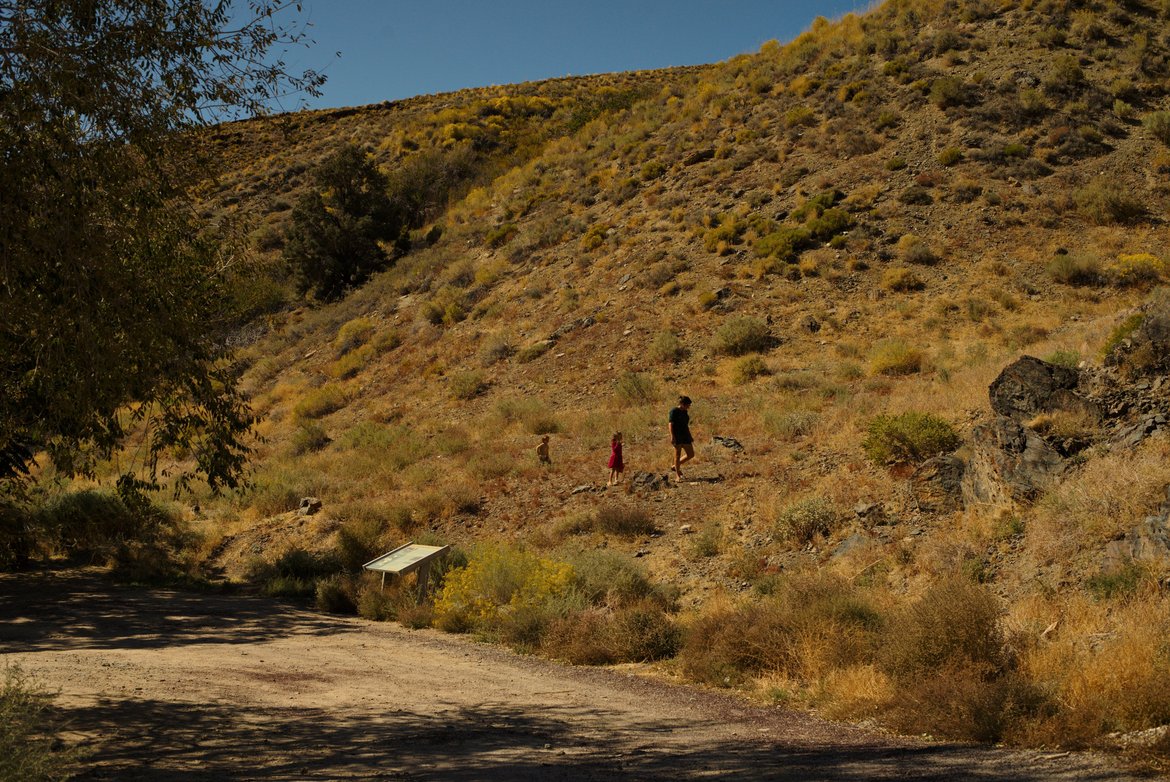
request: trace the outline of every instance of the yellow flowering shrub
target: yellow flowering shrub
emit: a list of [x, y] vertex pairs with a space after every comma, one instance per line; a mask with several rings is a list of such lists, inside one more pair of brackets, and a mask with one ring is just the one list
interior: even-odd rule
[[1142, 285], [1157, 282], [1165, 277], [1166, 265], [1161, 259], [1149, 253], [1119, 254], [1117, 261], [1108, 268], [1108, 273], [1114, 284], [1125, 287]]
[[566, 597], [571, 590], [574, 573], [570, 564], [542, 557], [522, 549], [505, 546], [493, 546], [479, 549], [467, 566], [447, 574], [435, 604], [435, 624], [446, 629], [470, 629], [496, 626], [512, 614], [544, 605]]

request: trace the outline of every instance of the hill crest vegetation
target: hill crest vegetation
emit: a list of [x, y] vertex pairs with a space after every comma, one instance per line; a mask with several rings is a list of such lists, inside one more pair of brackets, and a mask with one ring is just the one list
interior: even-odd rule
[[[1054, 468], [1032, 495], [947, 503], [921, 494], [923, 470], [979, 461], [977, 430], [998, 420], [987, 401], [990, 382], [1023, 353], [1126, 383], [1128, 369], [1103, 367], [1104, 356], [1139, 348], [1166, 276], [1170, 157], [1170, 5], [1152, 0], [890, 0], [865, 15], [818, 21], [796, 40], [711, 66], [539, 82], [221, 125], [211, 135], [230, 172], [206, 189], [205, 216], [252, 220], [256, 257], [268, 276], [241, 293], [256, 317], [233, 357], [260, 424], [252, 488], [222, 501], [197, 491], [196, 558], [256, 579], [278, 594], [316, 594], [322, 607], [471, 633], [581, 663], [658, 660], [692, 679], [849, 718], [877, 717], [903, 730], [1035, 745], [1089, 746], [1170, 723], [1170, 657], [1162, 640], [1170, 630], [1169, 557], [1120, 562], [1105, 557], [1106, 544], [1157, 512], [1170, 477], [1166, 430], [1155, 422], [1131, 447], [1113, 448], [1103, 414], [1063, 408], [1020, 424], [1020, 441], [1061, 444]], [[282, 253], [296, 253], [295, 203], [316, 197], [311, 172], [344, 146], [377, 165], [400, 229], [375, 237], [386, 260], [314, 300], [299, 298]], [[419, 604], [406, 591], [382, 593], [356, 571], [362, 561], [409, 538], [459, 546], [436, 602]], [[691, 396], [698, 451], [687, 485], [667, 483], [666, 410], [681, 393]], [[624, 432], [628, 482], [622, 489], [602, 488], [611, 432]], [[1138, 375], [1164, 416], [1163, 374]], [[551, 467], [533, 455], [540, 434], [551, 435]], [[323, 499], [320, 515], [295, 514], [304, 496]], [[273, 556], [258, 562], [251, 551], [261, 539]], [[1164, 758], [1165, 739], [1142, 750]]]

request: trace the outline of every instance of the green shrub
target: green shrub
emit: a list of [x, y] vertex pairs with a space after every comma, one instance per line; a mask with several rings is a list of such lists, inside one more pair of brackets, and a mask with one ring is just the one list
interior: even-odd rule
[[769, 674], [798, 679], [819, 668], [844, 667], [870, 659], [882, 624], [881, 616], [856, 587], [844, 579], [824, 573], [808, 576], [792, 576], [778, 581], [772, 594], [761, 600], [708, 610], [687, 628], [679, 656], [683, 671], [694, 680], [717, 686], [738, 686], [752, 676]]
[[1128, 597], [1137, 592], [1139, 586], [1150, 577], [1150, 573], [1141, 565], [1135, 562], [1130, 562], [1124, 565], [1100, 571], [1086, 579], [1085, 585], [1089, 592], [1098, 600], [1108, 600], [1121, 597]]
[[778, 536], [785, 540], [802, 545], [811, 542], [816, 536], [832, 534], [841, 521], [840, 515], [827, 499], [820, 497], [812, 497], [788, 505], [779, 512], [776, 521], [776, 531]]
[[959, 149], [955, 147], [950, 147], [943, 150], [938, 154], [937, 159], [940, 164], [947, 167], [952, 166], [962, 161], [964, 157], [963, 152]]
[[1166, 275], [1166, 264], [1160, 258], [1148, 253], [1138, 253], [1134, 254], [1120, 254], [1116, 262], [1107, 267], [1106, 273], [1111, 283], [1119, 287], [1137, 287], [1155, 284], [1163, 280]]
[[1069, 285], [1094, 285], [1100, 283], [1102, 279], [1101, 262], [1097, 256], [1087, 253], [1064, 253], [1055, 256], [1048, 264], [1047, 271], [1054, 281]]
[[640, 176], [643, 181], [649, 181], [657, 178], [663, 175], [666, 170], [665, 164], [660, 161], [652, 160], [643, 164], [640, 171]]
[[653, 601], [644, 600], [619, 608], [609, 623], [608, 634], [615, 662], [649, 662], [673, 657], [680, 647], [682, 634], [673, 620], [664, 610], [662, 605]]
[[1147, 132], [1153, 137], [1165, 145], [1170, 147], [1170, 112], [1163, 111], [1159, 111], [1148, 114], [1144, 117], [1142, 123]]
[[1101, 177], [1074, 192], [1074, 200], [1081, 213], [1087, 218], [1096, 224], [1125, 223], [1132, 223], [1145, 217], [1148, 212], [1146, 205], [1129, 189], [1116, 182]]
[[743, 385], [752, 381], [761, 376], [769, 375], [771, 371], [762, 357], [757, 354], [750, 354], [736, 361], [732, 369], [732, 379], [736, 384]]
[[716, 353], [739, 356], [755, 352], [764, 352], [772, 347], [773, 340], [769, 328], [765, 322], [756, 318], [746, 316], [734, 318], [726, 322], [716, 331], [713, 349]]
[[953, 426], [943, 419], [928, 413], [907, 412], [894, 415], [878, 415], [867, 424], [867, 435], [862, 444], [862, 448], [870, 459], [877, 464], [910, 462], [917, 463], [932, 457], [952, 452], [961, 445], [961, 438]]
[[650, 347], [650, 357], [659, 363], [677, 363], [685, 357], [686, 351], [681, 342], [673, 332], [667, 331], [661, 331], [655, 337]]
[[311, 390], [294, 406], [293, 415], [296, 420], [321, 418], [342, 408], [347, 404], [345, 392], [341, 387], [334, 384], [327, 384]]
[[462, 401], [468, 401], [478, 396], [488, 389], [488, 385], [482, 372], [474, 370], [456, 372], [449, 378], [449, 389], [455, 398]]
[[1070, 368], [1076, 368], [1082, 359], [1078, 351], [1072, 350], [1062, 350], [1055, 351], [1044, 358], [1047, 363]]
[[1139, 311], [1130, 315], [1115, 327], [1107, 339], [1102, 348], [1102, 355], [1107, 356], [1111, 353], [1137, 330], [1141, 326], [1144, 321], [1144, 314]]
[[885, 164], [885, 169], [890, 172], [899, 171], [907, 168], [908, 164], [904, 158], [896, 156], [887, 160]]
[[484, 241], [487, 246], [493, 248], [498, 248], [504, 245], [512, 239], [518, 232], [518, 227], [513, 223], [505, 223], [487, 230]]
[[125, 499], [112, 492], [92, 489], [64, 494], [31, 513], [26, 522], [42, 547], [62, 553], [71, 558], [103, 563], [116, 560], [130, 549], [138, 545], [164, 546], [166, 537], [176, 529], [176, 520], [163, 508], [143, 498]]
[[929, 99], [932, 104], [941, 109], [962, 105], [966, 100], [966, 88], [962, 80], [956, 77], [944, 76], [935, 79], [930, 83]]
[[338, 379], [347, 379], [355, 376], [367, 366], [374, 356], [376, 351], [374, 345], [366, 345], [346, 353], [329, 366], [328, 373], [331, 377]]
[[588, 549], [571, 557], [574, 576], [574, 586], [594, 605], [622, 605], [659, 595], [644, 568], [627, 555], [606, 549]]
[[655, 528], [649, 513], [642, 509], [630, 506], [612, 504], [601, 506], [595, 513], [594, 526], [602, 531], [618, 535], [631, 537], [650, 534], [654, 532]]
[[870, 370], [872, 374], [897, 376], [915, 374], [921, 372], [926, 361], [926, 357], [923, 351], [901, 340], [888, 340], [876, 345], [870, 359]]
[[328, 445], [331, 441], [324, 428], [318, 423], [311, 421], [302, 421], [293, 434], [291, 442], [292, 451], [294, 455], [301, 455], [312, 452], [318, 451]]
[[573, 570], [571, 565], [540, 556], [521, 548], [500, 545], [482, 547], [473, 553], [466, 566], [448, 571], [435, 602], [435, 624], [443, 629], [474, 629], [488, 635], [499, 633], [506, 623], [513, 642], [524, 641], [522, 630], [526, 618], [537, 619], [542, 627], [546, 627], [560, 607], [572, 601]]
[[615, 383], [615, 391], [620, 402], [626, 405], [641, 405], [654, 401], [657, 397], [657, 389], [653, 377], [645, 373], [633, 372], [624, 372]]
[[60, 746], [55, 735], [60, 727], [53, 718], [52, 697], [32, 683], [18, 666], [5, 667], [3, 685], [0, 689], [0, 780], [7, 782], [62, 782], [74, 776], [81, 756], [76, 747]]
[[340, 358], [346, 354], [366, 344], [373, 336], [375, 332], [375, 327], [372, 321], [364, 317], [360, 317], [349, 321], [340, 327], [334, 340], [335, 357]]

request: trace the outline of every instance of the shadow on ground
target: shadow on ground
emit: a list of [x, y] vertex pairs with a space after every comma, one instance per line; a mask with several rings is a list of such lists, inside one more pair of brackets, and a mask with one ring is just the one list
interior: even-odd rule
[[266, 598], [115, 586], [91, 572], [49, 571], [32, 574], [0, 574], [0, 652], [30, 652], [68, 649], [145, 649], [205, 643], [248, 644], [296, 634], [332, 635], [359, 630], [357, 626]]
[[[459, 782], [509, 780], [688, 780], [692, 779], [777, 780], [1050, 780], [1052, 771], [992, 762], [991, 752], [956, 746], [897, 748], [868, 745], [837, 747], [792, 745], [766, 741], [687, 743], [669, 740], [672, 734], [702, 726], [661, 722], [628, 726], [620, 732], [581, 735], [581, 721], [603, 722], [605, 712], [590, 711], [585, 718], [569, 709], [544, 709], [537, 715], [494, 704], [424, 715], [387, 706], [384, 713], [338, 719], [325, 711], [269, 708], [241, 712], [218, 707], [150, 701], [101, 704], [63, 713], [73, 729], [117, 740], [105, 743], [89, 760], [90, 769], [80, 779], [212, 781], [226, 779], [283, 780], [326, 779], [402, 779]], [[1086, 769], [1078, 774], [1074, 761], [1062, 770], [1081, 780], [1114, 779]]]

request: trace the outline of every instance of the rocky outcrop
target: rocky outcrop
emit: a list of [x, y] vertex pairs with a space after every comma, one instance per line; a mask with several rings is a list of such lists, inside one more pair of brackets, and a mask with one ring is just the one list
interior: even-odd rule
[[1133, 562], [1155, 562], [1170, 566], [1170, 486], [1166, 486], [1166, 497], [1156, 515], [1149, 516], [1126, 532], [1123, 537], [1107, 544], [1105, 551], [1104, 571], [1114, 570]]
[[963, 497], [966, 502], [1001, 504], [1032, 501], [1043, 491], [1053, 484], [1065, 469], [1065, 461], [1056, 450], [1037, 434], [1011, 418], [999, 415], [993, 422], [974, 427], [972, 434], [972, 455], [963, 476]]
[[1049, 363], [1030, 356], [1024, 356], [1005, 368], [989, 387], [990, 404], [994, 413], [1020, 421], [1026, 421], [1039, 414], [1062, 410], [1081, 409], [1096, 406], [1076, 393], [1080, 377], [1077, 369]]
[[911, 492], [918, 509], [929, 512], [947, 513], [959, 510], [962, 506], [962, 484], [966, 466], [962, 459], [952, 454], [932, 457], [921, 464], [910, 477]]
[[1104, 362], [1107, 367], [1115, 367], [1128, 377], [1148, 377], [1170, 373], [1170, 293], [1160, 293], [1153, 297], [1134, 314], [1133, 319], [1135, 324], [1131, 332], [1118, 340], [1106, 357]]

